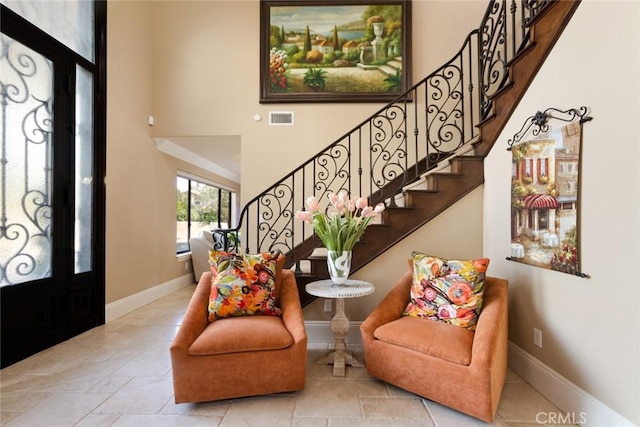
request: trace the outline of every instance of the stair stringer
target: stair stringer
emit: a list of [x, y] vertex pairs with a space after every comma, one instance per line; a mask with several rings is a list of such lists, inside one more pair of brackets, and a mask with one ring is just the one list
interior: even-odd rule
[[509, 64], [510, 84], [497, 93], [491, 98], [492, 104], [492, 113], [479, 125], [480, 133], [480, 138], [474, 145], [476, 154], [486, 157], [489, 153], [524, 95], [579, 5], [581, 0], [573, 0], [569, 1], [556, 1], [548, 5], [545, 9], [531, 24], [531, 36], [532, 44], [513, 59]]
[[[428, 189], [406, 189], [403, 194], [405, 207], [388, 207], [382, 214], [381, 223], [370, 225], [354, 250], [352, 256], [351, 272], [354, 273], [434, 218], [478, 187], [484, 183], [484, 175], [483, 156], [461, 156], [451, 160], [451, 171], [434, 173], [426, 177]], [[310, 265], [310, 272], [297, 275], [298, 288], [303, 306], [311, 302], [315, 299], [304, 291], [304, 286], [311, 281], [329, 278], [326, 263], [326, 258], [321, 256], [311, 256], [306, 258]]]
[[[429, 173], [411, 177], [409, 182], [405, 183], [403, 192], [404, 207], [387, 207], [382, 216], [381, 224], [372, 224], [367, 230], [353, 253], [351, 272], [357, 271], [416, 230], [423, 226], [473, 190], [484, 183], [484, 171], [483, 160], [490, 152], [531, 83], [579, 5], [580, 0], [571, 1], [553, 1], [530, 23], [532, 43], [509, 63], [510, 83], [491, 97], [492, 108], [486, 119], [478, 124], [479, 138], [472, 143], [474, 156], [463, 155], [450, 159], [450, 171]], [[311, 272], [297, 276], [299, 295], [304, 307], [316, 298], [305, 292], [304, 285], [310, 281], [328, 278], [325, 257], [314, 257], [309, 259]], [[410, 189], [410, 185], [422, 179], [426, 181], [427, 188], [422, 190]], [[309, 242], [304, 242], [306, 255], [295, 259], [306, 259], [310, 253]], [[304, 252], [294, 250], [298, 255]]]

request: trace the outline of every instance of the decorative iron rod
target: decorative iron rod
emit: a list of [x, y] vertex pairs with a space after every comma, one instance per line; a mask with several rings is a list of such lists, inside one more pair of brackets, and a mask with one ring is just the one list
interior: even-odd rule
[[[508, 5], [506, 0], [491, 0], [478, 28], [470, 32], [459, 51], [450, 60], [383, 107], [243, 206], [236, 228], [215, 231], [224, 235], [224, 250], [238, 250], [240, 245], [246, 252], [282, 251], [287, 257], [290, 266], [309, 256], [321, 243], [315, 236], [312, 228], [293, 221], [295, 211], [304, 208], [308, 196], [323, 198], [330, 192], [347, 191], [352, 195], [368, 196], [371, 206], [381, 201], [392, 207], [406, 186], [415, 182], [440, 162], [457, 155], [459, 150], [478, 139], [477, 125], [492, 114], [492, 97], [510, 82], [509, 62], [530, 44], [530, 23], [548, 4], [550, 0], [512, 0]], [[255, 232], [255, 247], [249, 244]], [[410, 143], [410, 129], [415, 140]], [[235, 235], [237, 239], [228, 239], [227, 235]]]

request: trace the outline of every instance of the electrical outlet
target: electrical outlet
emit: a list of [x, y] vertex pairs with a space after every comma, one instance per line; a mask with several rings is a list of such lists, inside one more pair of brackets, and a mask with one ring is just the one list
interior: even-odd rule
[[535, 345], [540, 348], [542, 348], [542, 331], [536, 328], [534, 328], [533, 336], [533, 340], [534, 344]]
[[189, 269], [189, 261], [186, 261], [185, 264], [185, 271], [188, 271]]
[[332, 312], [332, 300], [330, 299], [325, 299], [324, 302], [324, 312]]

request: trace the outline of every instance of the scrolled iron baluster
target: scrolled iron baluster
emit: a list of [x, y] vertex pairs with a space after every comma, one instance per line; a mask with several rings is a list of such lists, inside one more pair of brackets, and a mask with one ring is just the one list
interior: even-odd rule
[[[432, 118], [429, 128], [429, 135], [430, 146], [437, 151], [441, 151], [442, 143], [449, 143], [456, 140], [455, 136], [458, 135], [458, 140], [455, 144], [454, 149], [457, 149], [463, 142], [462, 138], [464, 134], [462, 127], [463, 112], [459, 109], [462, 104], [463, 96], [462, 71], [460, 67], [453, 64], [449, 64], [442, 68], [440, 73], [429, 81], [436, 90], [432, 92], [428, 110]], [[432, 137], [435, 133], [436, 137]]]
[[[260, 199], [260, 206], [264, 208], [260, 216], [260, 222], [258, 225], [258, 229], [260, 236], [258, 240], [258, 247], [262, 248], [266, 248], [270, 251], [275, 248], [284, 249], [288, 251], [292, 249], [286, 240], [292, 236], [292, 232], [287, 226], [291, 227], [291, 220], [293, 217], [293, 187], [282, 182], [277, 187], [273, 188], [271, 193]], [[280, 223], [285, 223], [284, 226], [279, 227]]]
[[[492, 108], [491, 98], [509, 79], [508, 65], [516, 51], [520, 51], [528, 42], [528, 25], [548, 2], [541, 0], [522, 0], [521, 18], [516, 18], [515, 0], [491, 0], [479, 27], [468, 35], [461, 49], [453, 59], [399, 96], [392, 102], [339, 138], [323, 151], [248, 203], [241, 213], [241, 223], [244, 218], [242, 238], [248, 242], [250, 234], [255, 232], [257, 245], [274, 246], [286, 239], [286, 249], [291, 250], [314, 234], [309, 226], [301, 225], [302, 233], [298, 236], [293, 224], [293, 206], [304, 205], [304, 199], [311, 195], [323, 200], [327, 193], [343, 190], [374, 198], [378, 201], [393, 199], [400, 190], [397, 185], [416, 178], [478, 137], [477, 124], [487, 118]], [[289, 180], [295, 181], [302, 175], [302, 201], [290, 196], [279, 193], [278, 187]], [[413, 154], [408, 146], [409, 131], [413, 133], [415, 141], [415, 169], [407, 161]], [[522, 39], [518, 47], [514, 30], [517, 19], [522, 27]], [[407, 105], [414, 103], [414, 118], [410, 115]], [[291, 191], [300, 190], [300, 186], [290, 184]], [[407, 129], [412, 119], [416, 122], [411, 131]], [[321, 243], [317, 239], [312, 242], [318, 247]], [[296, 252], [296, 257], [307, 256]], [[424, 99], [420, 100], [418, 95], [423, 93]], [[305, 176], [311, 181], [304, 183]], [[305, 194], [309, 189], [314, 194]], [[255, 250], [266, 250], [258, 246]], [[511, 18], [506, 9], [510, 8]], [[291, 259], [297, 264], [299, 259]]]
[[[405, 173], [406, 169], [403, 165], [402, 160], [406, 158], [407, 154], [406, 145], [406, 108], [397, 104], [393, 104], [385, 113], [377, 115], [372, 121], [372, 133], [376, 142], [372, 142], [370, 146], [370, 150], [373, 155], [371, 162], [371, 173], [372, 181], [376, 186], [375, 190], [382, 190], [385, 185], [394, 180]], [[383, 193], [380, 198], [385, 198]]]
[[341, 144], [337, 144], [332, 146], [325, 152], [318, 156], [315, 162], [316, 167], [315, 174], [315, 181], [314, 186], [317, 192], [319, 193], [317, 197], [321, 198], [326, 197], [327, 193], [332, 191], [337, 192], [336, 188], [342, 188], [349, 177], [349, 171], [346, 169], [348, 165], [348, 158], [350, 154], [348, 148]]
[[[480, 56], [481, 84], [482, 98], [481, 105], [482, 117], [486, 117], [491, 108], [491, 102], [490, 97], [500, 89], [505, 84], [508, 77], [507, 66], [508, 59], [507, 56], [506, 33], [507, 29], [506, 16], [506, 3], [503, 1], [497, 1], [492, 4], [493, 8], [485, 18], [481, 27], [480, 40], [481, 49]], [[500, 51], [500, 47], [503, 47], [504, 52]]]

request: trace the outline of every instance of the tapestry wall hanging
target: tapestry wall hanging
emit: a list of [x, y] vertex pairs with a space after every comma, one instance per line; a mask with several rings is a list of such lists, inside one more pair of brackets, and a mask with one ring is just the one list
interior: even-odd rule
[[[592, 118], [586, 116], [587, 108], [582, 106], [579, 110], [572, 109], [565, 111], [550, 108], [531, 117], [509, 143], [512, 155], [511, 198], [511, 226], [510, 260], [584, 277], [590, 277], [581, 271], [580, 258], [580, 235], [579, 231], [582, 124]], [[564, 126], [554, 128], [548, 123], [552, 120], [567, 122]]]

